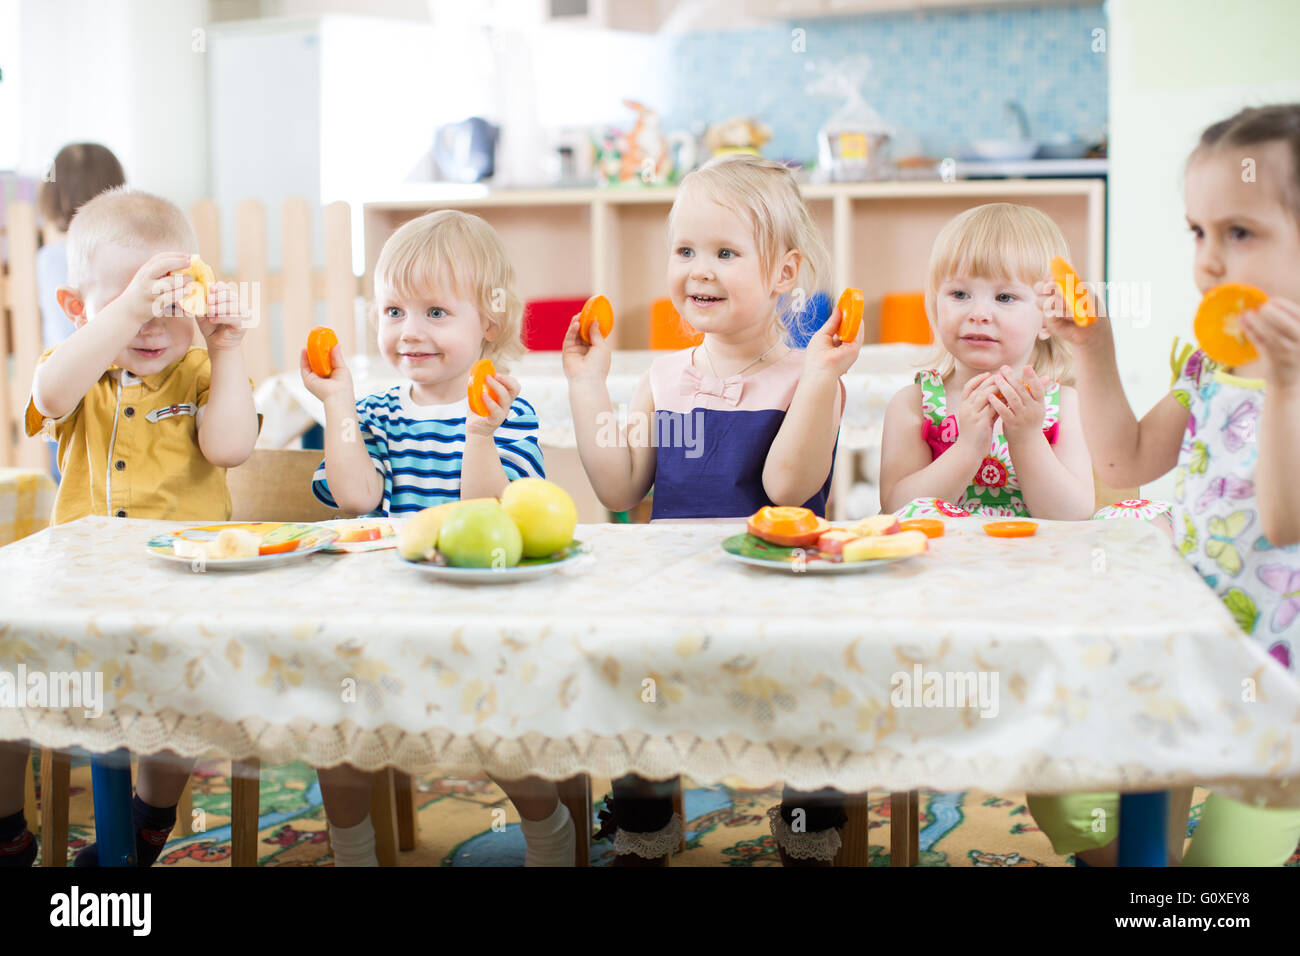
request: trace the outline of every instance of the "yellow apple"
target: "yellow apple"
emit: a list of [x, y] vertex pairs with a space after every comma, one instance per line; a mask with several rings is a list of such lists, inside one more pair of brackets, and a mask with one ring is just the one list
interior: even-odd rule
[[876, 559], [901, 557], [925, 552], [928, 548], [928, 539], [922, 531], [903, 531], [892, 534], [880, 534], [861, 537], [844, 545], [842, 558], [846, 563]]
[[569, 545], [572, 541], [577, 519], [576, 505], [570, 495], [557, 484], [540, 478], [522, 478], [509, 483], [502, 496], [502, 507], [518, 527], [522, 537], [524, 556], [535, 558], [545, 557]]

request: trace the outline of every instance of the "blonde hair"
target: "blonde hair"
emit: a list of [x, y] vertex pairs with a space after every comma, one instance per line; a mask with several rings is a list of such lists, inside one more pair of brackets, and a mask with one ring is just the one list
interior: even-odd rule
[[474, 304], [480, 315], [485, 317], [499, 330], [495, 341], [484, 340], [483, 355], [487, 358], [508, 360], [524, 353], [521, 337], [523, 304], [515, 289], [516, 276], [500, 238], [488, 223], [479, 217], [455, 210], [439, 210], [405, 223], [385, 242], [375, 267], [376, 295], [381, 285], [405, 297], [417, 297], [421, 292], [446, 283]]
[[[1013, 279], [1032, 286], [1050, 276], [1050, 260], [1057, 256], [1069, 258], [1068, 246], [1059, 228], [1050, 217], [1031, 207], [1009, 203], [990, 203], [969, 209], [957, 215], [942, 228], [932, 247], [925, 298], [925, 309], [938, 352], [929, 364], [945, 379], [954, 371], [955, 359], [943, 346], [939, 336], [937, 320], [937, 293], [942, 283], [954, 277]], [[1038, 373], [1067, 384], [1072, 380], [1070, 352], [1066, 343], [1053, 335], [1036, 341], [1029, 362]]]
[[78, 288], [92, 278], [91, 264], [94, 253], [101, 245], [114, 245], [139, 249], [162, 244], [173, 245], [178, 253], [197, 249], [196, 234], [184, 213], [169, 200], [122, 185], [100, 193], [79, 208], [70, 220], [67, 237], [68, 286]]
[[683, 178], [668, 220], [669, 242], [679, 204], [698, 195], [736, 212], [749, 224], [758, 252], [760, 266], [764, 274], [770, 274], [782, 256], [793, 250], [801, 253], [801, 263], [794, 293], [784, 295], [778, 300], [775, 319], [782, 328], [787, 344], [791, 342], [803, 315], [812, 313], [811, 300], [829, 279], [829, 254], [817, 228], [813, 222], [792, 174], [784, 165], [750, 154], [730, 154], [715, 158]]

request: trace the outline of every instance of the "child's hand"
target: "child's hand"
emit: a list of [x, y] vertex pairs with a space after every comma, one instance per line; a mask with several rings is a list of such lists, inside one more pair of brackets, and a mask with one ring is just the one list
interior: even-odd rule
[[501, 372], [486, 378], [483, 399], [489, 412], [488, 416], [480, 416], [471, 411], [467, 418], [466, 426], [467, 436], [472, 434], [491, 437], [504, 421], [514, 400], [520, 394], [520, 385], [516, 378]]
[[252, 316], [240, 312], [238, 285], [233, 282], [220, 282], [211, 284], [207, 290], [206, 315], [197, 317], [198, 326], [205, 340], [209, 352], [238, 349], [244, 336], [247, 322]]
[[[1031, 366], [1025, 366], [1018, 375], [1005, 365], [990, 379], [996, 385], [988, 397], [988, 404], [1002, 420], [1004, 433], [1010, 444], [1042, 432], [1046, 412], [1045, 395], [1046, 376], [1040, 377]], [[1002, 394], [1002, 400], [998, 399], [998, 392]]]
[[562, 347], [562, 365], [567, 378], [572, 382], [580, 382], [589, 384], [605, 382], [610, 369], [612, 350], [598, 328], [598, 323], [593, 322], [589, 332], [592, 338], [590, 345], [585, 342], [579, 333], [579, 316], [575, 314], [566, 333]]
[[185, 253], [158, 253], [144, 263], [123, 292], [111, 305], [123, 307], [139, 326], [143, 326], [154, 318], [171, 314], [173, 308], [178, 309], [184, 282], [184, 278], [168, 274], [189, 265], [190, 257]]
[[1264, 379], [1271, 387], [1288, 388], [1300, 385], [1300, 307], [1286, 299], [1271, 298], [1257, 310], [1243, 314], [1238, 322], [1247, 339], [1259, 352], [1264, 365]]
[[303, 382], [308, 391], [323, 403], [328, 405], [331, 399], [337, 400], [344, 396], [349, 403], [355, 402], [355, 394], [353, 382], [350, 372], [344, 361], [341, 347], [336, 345], [331, 351], [330, 358], [332, 369], [330, 376], [322, 377], [313, 372], [307, 357], [307, 351], [304, 347], [300, 354], [300, 370]]
[[1097, 322], [1087, 326], [1078, 326], [1066, 306], [1063, 293], [1055, 280], [1049, 279], [1032, 286], [1044, 318], [1045, 326], [1052, 334], [1076, 347], [1084, 347], [1096, 344], [1102, 339], [1099, 329], [1103, 323], [1108, 324], [1104, 298], [1088, 283], [1083, 284], [1088, 290], [1098, 317]]
[[820, 370], [833, 375], [837, 378], [847, 372], [857, 359], [863, 343], [865, 324], [860, 324], [855, 340], [848, 342], [841, 342], [836, 334], [843, 316], [837, 306], [821, 328], [811, 336], [805, 349], [805, 369], [810, 370]]
[[992, 373], [982, 373], [971, 378], [963, 388], [960, 405], [957, 412], [958, 442], [978, 449], [986, 454], [992, 439], [996, 413], [989, 404], [989, 398], [996, 386], [996, 380]]

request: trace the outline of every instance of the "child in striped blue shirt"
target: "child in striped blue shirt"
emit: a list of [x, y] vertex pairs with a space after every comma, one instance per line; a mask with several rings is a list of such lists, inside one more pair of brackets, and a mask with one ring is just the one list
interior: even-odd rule
[[[470, 368], [479, 359], [507, 360], [521, 353], [522, 304], [514, 290], [515, 275], [498, 236], [482, 218], [446, 209], [403, 224], [385, 244], [375, 268], [378, 350], [409, 381], [354, 402], [353, 382], [340, 348], [333, 349], [331, 374], [324, 378], [313, 373], [303, 349], [300, 365], [304, 385], [326, 406], [325, 455], [313, 478], [313, 491], [323, 503], [357, 515], [396, 515], [459, 499], [500, 496], [510, 481], [523, 477], [545, 477], [535, 412], [519, 395], [519, 382], [501, 371], [487, 379], [486, 417], [471, 412], [466, 394]], [[345, 764], [317, 770], [337, 866], [376, 866], [374, 831], [369, 816], [371, 774]], [[527, 846], [525, 866], [573, 866], [576, 832], [553, 783], [535, 778], [497, 782], [518, 809]]]

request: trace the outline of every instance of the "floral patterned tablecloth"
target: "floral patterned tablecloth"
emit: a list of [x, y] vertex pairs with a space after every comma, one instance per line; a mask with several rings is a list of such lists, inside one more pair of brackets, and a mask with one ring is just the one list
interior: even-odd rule
[[446, 584], [402, 564], [393, 551], [315, 555], [263, 572], [195, 572], [146, 553], [145, 541], [176, 523], [93, 517], [43, 531], [0, 550], [0, 671], [102, 671], [107, 702], [99, 719], [75, 708], [0, 707], [0, 739], [30, 738], [45, 746], [157, 750], [374, 767], [547, 776], [687, 773], [703, 783], [729, 778], [848, 790], [981, 787], [994, 792], [1147, 789], [1196, 781], [1235, 796], [1300, 805], [1300, 686], [1234, 625], [1231, 615], [1155, 529], [1139, 521], [1041, 523], [1035, 538], [1006, 540], [983, 535], [977, 519], [954, 520], [925, 556], [858, 574], [823, 575], [741, 566], [718, 547], [739, 523], [578, 526], [593, 555], [548, 577], [505, 585]]

